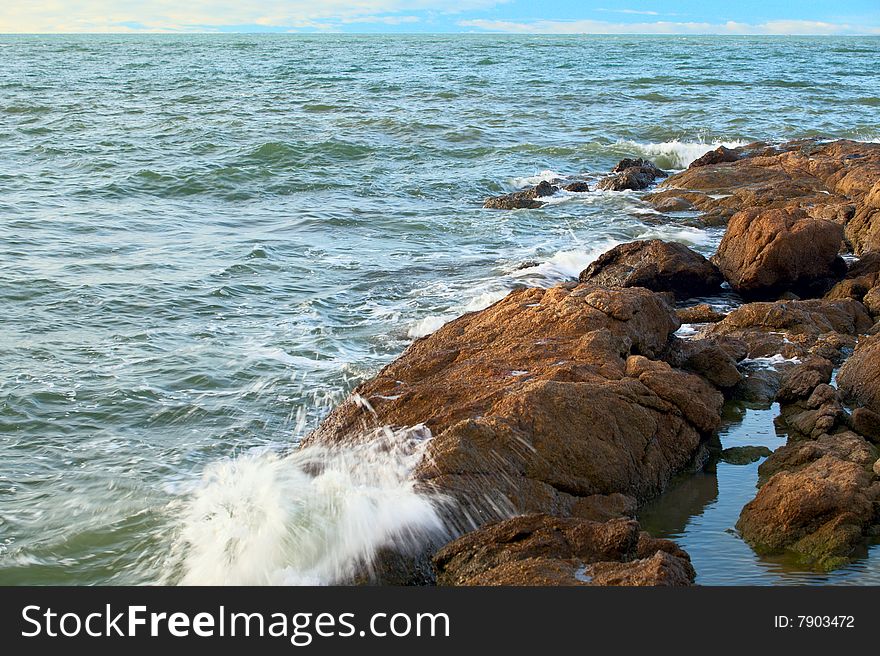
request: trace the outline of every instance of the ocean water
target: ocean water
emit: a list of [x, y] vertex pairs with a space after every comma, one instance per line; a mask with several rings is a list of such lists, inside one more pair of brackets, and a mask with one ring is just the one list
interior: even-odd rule
[[[258, 583], [332, 582], [384, 539], [412, 539], [438, 529], [435, 504], [416, 495], [407, 476], [427, 437], [416, 431], [390, 436], [393, 458], [360, 453], [317, 454], [327, 466], [318, 480], [309, 476], [312, 455], [295, 451], [295, 445], [341, 397], [418, 338], [460, 313], [486, 306], [518, 285], [550, 285], [573, 276], [614, 243], [653, 237], [680, 240], [708, 255], [721, 237], [717, 230], [702, 230], [689, 215], [659, 216], [634, 193], [560, 194], [541, 210], [495, 211], [481, 209], [482, 199], [562, 174], [595, 178], [624, 156], [647, 156], [666, 169], [679, 169], [715, 145], [814, 136], [880, 140], [880, 40], [873, 38], [183, 35], [179, 36], [0, 36], [0, 515], [0, 584]], [[776, 583], [776, 573], [755, 581]]]

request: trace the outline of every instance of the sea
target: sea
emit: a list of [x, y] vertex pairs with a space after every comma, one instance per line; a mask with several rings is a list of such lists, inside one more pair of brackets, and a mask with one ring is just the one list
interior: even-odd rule
[[[540, 210], [483, 210], [483, 199], [565, 175], [595, 180], [623, 157], [646, 157], [668, 171], [680, 170], [711, 148], [812, 137], [880, 141], [880, 37], [375, 35], [0, 35], [0, 584], [327, 584], [341, 583], [385, 544], [446, 530], [436, 502], [415, 491], [410, 474], [428, 439], [405, 432], [390, 450], [308, 452], [296, 445], [350, 390], [419, 339], [464, 312], [480, 310], [519, 286], [550, 286], [577, 276], [595, 257], [616, 244], [649, 237], [680, 241], [708, 256], [722, 236], [690, 214], [660, 215], [635, 192], [558, 193]], [[703, 481], [698, 503], [685, 490], [644, 517], [655, 533], [677, 538], [693, 557], [700, 583], [880, 583], [880, 551], [874, 547], [851, 567], [826, 575], [754, 555], [732, 530], [740, 507], [754, 495], [757, 465], [718, 465], [715, 483]], [[773, 411], [742, 409], [723, 430], [736, 444], [781, 443], [772, 430]]]

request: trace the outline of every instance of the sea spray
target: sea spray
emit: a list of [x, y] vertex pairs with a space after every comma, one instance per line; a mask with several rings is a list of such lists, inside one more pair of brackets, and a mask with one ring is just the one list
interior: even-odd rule
[[424, 456], [431, 433], [424, 425], [402, 430], [380, 429], [359, 443], [336, 446], [308, 446], [285, 455], [274, 454], [246, 455], [210, 464], [201, 483], [180, 513], [180, 529], [174, 551], [177, 564], [173, 577], [181, 584], [234, 585], [325, 585], [348, 582], [372, 573], [377, 552], [388, 545], [398, 552], [411, 553], [445, 532], [441, 508], [448, 500], [417, 490], [412, 472]]

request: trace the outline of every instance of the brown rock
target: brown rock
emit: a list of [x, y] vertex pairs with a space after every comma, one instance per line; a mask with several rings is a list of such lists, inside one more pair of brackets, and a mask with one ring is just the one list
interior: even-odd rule
[[774, 475], [760, 489], [755, 499], [743, 508], [737, 526], [744, 539], [758, 551], [767, 554], [789, 552], [798, 556], [800, 560], [821, 569], [831, 569], [849, 561], [863, 545], [875, 517], [874, 505], [880, 497], [880, 487], [873, 474], [861, 465], [826, 455], [793, 472], [782, 471]]
[[577, 193], [585, 193], [590, 191], [588, 183], [583, 181], [576, 181], [566, 185], [564, 188], [565, 191]]
[[666, 552], [660, 550], [652, 557], [630, 562], [622, 563], [603, 562], [588, 566], [584, 575], [589, 578], [591, 585], [604, 586], [689, 586], [693, 581], [694, 577], [689, 563]]
[[655, 209], [661, 212], [677, 212], [692, 211], [697, 208], [688, 200], [680, 196], [674, 196], [670, 195], [659, 199], [654, 204]]
[[838, 254], [843, 240], [843, 227], [833, 221], [809, 218], [803, 210], [777, 209], [752, 209], [739, 212], [730, 220], [727, 231], [713, 260], [734, 289], [746, 295], [770, 296], [791, 289], [800, 294], [805, 290], [818, 289], [843, 275], [845, 264]]
[[483, 207], [494, 209], [520, 209], [524, 208], [531, 209], [538, 208], [544, 205], [543, 201], [537, 199], [552, 195], [558, 191], [558, 187], [555, 186], [546, 181], [542, 181], [537, 185], [530, 189], [490, 198], [485, 201]]
[[789, 369], [784, 375], [781, 386], [776, 398], [779, 403], [786, 404], [809, 398], [818, 385], [830, 383], [834, 366], [832, 362], [824, 358], [816, 357], [811, 357]]
[[787, 358], [803, 358], [812, 354], [839, 363], [843, 350], [854, 345], [857, 336], [871, 329], [874, 322], [862, 304], [851, 299], [835, 300], [817, 300], [758, 302], [746, 304], [729, 313], [725, 319], [707, 328], [706, 335], [729, 335], [742, 340], [749, 346], [749, 358], [768, 357], [780, 354]]
[[724, 224], [735, 212], [749, 208], [801, 208], [812, 218], [832, 220], [845, 226], [847, 240], [858, 254], [880, 249], [880, 145], [844, 140], [825, 142], [814, 140], [802, 140], [771, 147], [748, 146], [737, 150], [741, 157], [734, 162], [697, 165], [667, 179], [646, 199], [655, 203], [666, 197], [684, 197], [701, 211], [704, 222], [710, 225]]
[[[434, 557], [438, 585], [648, 585], [674, 584], [689, 585], [694, 575], [687, 554], [669, 540], [656, 540], [639, 531], [638, 523], [633, 520], [618, 519], [602, 523], [573, 518], [561, 518], [544, 515], [526, 515], [495, 523], [464, 535], [440, 549]], [[587, 566], [598, 563], [599, 582], [595, 581]], [[608, 566], [621, 563], [629, 564], [612, 575]], [[658, 562], [645, 563], [660, 555]], [[629, 583], [615, 582], [627, 579]]]
[[837, 375], [837, 382], [844, 399], [849, 403], [863, 405], [873, 412], [880, 414], [880, 335], [873, 335], [860, 339], [854, 353], [844, 364]]
[[793, 441], [777, 449], [759, 468], [759, 477], [762, 482], [782, 471], [795, 472], [812, 463], [826, 456], [854, 463], [868, 469], [877, 457], [876, 450], [860, 436], [850, 431], [845, 431], [834, 435], [825, 434], [814, 440], [801, 440]]
[[666, 177], [666, 173], [661, 170], [648, 160], [640, 159], [624, 159], [615, 166], [611, 174], [600, 180], [597, 185], [597, 189], [616, 191], [644, 189], [653, 184], [656, 179]]
[[718, 311], [708, 304], [701, 304], [690, 307], [677, 309], [677, 316], [682, 324], [716, 323], [724, 319], [726, 314]]
[[721, 145], [717, 149], [710, 151], [693, 161], [688, 168], [695, 168], [703, 166], [712, 165], [737, 161], [741, 157], [741, 153], [736, 150]]
[[553, 289], [519, 289], [486, 310], [461, 316], [414, 345], [333, 411], [305, 443], [336, 443], [369, 439], [375, 426], [407, 427], [423, 424], [433, 433], [426, 458], [416, 473], [420, 485], [457, 500], [456, 527], [460, 531], [510, 512], [574, 513], [581, 498], [619, 493], [639, 500], [658, 494], [676, 472], [688, 469], [702, 452], [701, 443], [718, 428], [723, 397], [700, 377], [650, 359], [663, 353], [678, 322], [672, 309], [657, 295], [643, 288], [611, 289], [565, 285]]
[[719, 272], [706, 258], [679, 243], [656, 240], [638, 241], [620, 245], [603, 254], [580, 274], [580, 282], [612, 287], [642, 287], [660, 292], [673, 292], [679, 299], [714, 293], [719, 290], [723, 281]]
[[866, 293], [862, 301], [872, 316], [876, 317], [880, 316], [880, 284]]
[[852, 427], [858, 433], [876, 444], [880, 444], [880, 414], [874, 412], [864, 407], [860, 407], [853, 410], [851, 417]]

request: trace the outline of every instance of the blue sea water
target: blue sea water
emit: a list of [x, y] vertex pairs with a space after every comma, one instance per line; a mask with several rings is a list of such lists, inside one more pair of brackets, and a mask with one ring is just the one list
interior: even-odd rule
[[[340, 398], [412, 342], [461, 312], [484, 307], [518, 285], [548, 285], [572, 277], [612, 244], [650, 236], [676, 239], [710, 254], [721, 236], [687, 216], [661, 217], [634, 193], [562, 194], [542, 209], [507, 212], [481, 209], [482, 199], [560, 175], [599, 176], [623, 156], [649, 156], [663, 168], [679, 169], [712, 147], [814, 136], [880, 140], [880, 38], [679, 37], [170, 35], [166, 36], [0, 36], [0, 497], [0, 584], [73, 583], [215, 582], [209, 548], [195, 561], [179, 554], [200, 540], [243, 543], [239, 560], [261, 559], [275, 547], [258, 542], [234, 518], [280, 503], [275, 523], [291, 521], [283, 500], [290, 491], [274, 463]], [[758, 566], [723, 571], [717, 582], [785, 583], [785, 573], [746, 554]], [[218, 508], [237, 507], [222, 535], [191, 526]], [[235, 582], [328, 581], [325, 568], [313, 576], [264, 577], [244, 566]], [[348, 533], [329, 532], [327, 543], [348, 543]], [[796, 581], [836, 582], [797, 572]], [[849, 571], [839, 582], [868, 582]], [[711, 552], [719, 543], [691, 547]]]

